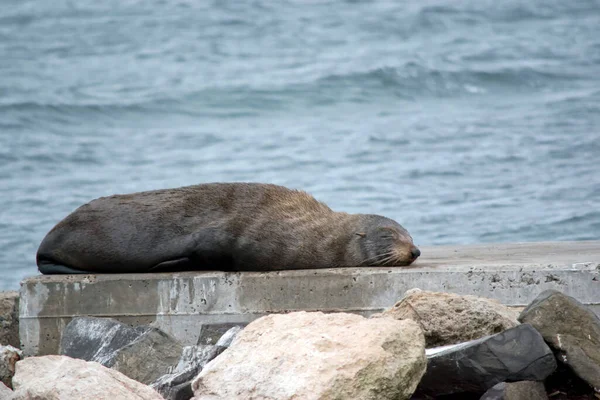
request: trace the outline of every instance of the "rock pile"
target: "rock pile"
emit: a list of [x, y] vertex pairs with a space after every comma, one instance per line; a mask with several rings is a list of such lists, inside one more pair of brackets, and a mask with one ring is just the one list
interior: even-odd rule
[[160, 330], [150, 326], [141, 326], [131, 327], [116, 320], [108, 318], [77, 317], [70, 322], [63, 332], [60, 347], [60, 354], [70, 357], [95, 362], [120, 372], [130, 378], [152, 387], [169, 400], [189, 399], [192, 395], [191, 382], [208, 362], [217, 356], [229, 345], [236, 334], [241, 331], [241, 327], [234, 327], [225, 333], [216, 345], [183, 346], [176, 340]]
[[412, 289], [391, 308], [370, 318], [344, 313], [299, 312], [264, 316], [244, 327], [219, 327], [193, 346], [184, 346], [162, 331], [150, 326], [132, 327], [110, 318], [75, 317], [63, 331], [59, 355], [23, 358], [15, 338], [17, 296], [0, 294], [0, 399], [70, 399], [74, 398], [200, 400], [237, 399], [321, 399], [402, 399], [561, 400], [565, 399], [592, 400], [600, 393], [600, 321], [594, 313], [575, 299], [556, 291], [543, 292], [519, 314], [493, 300]]

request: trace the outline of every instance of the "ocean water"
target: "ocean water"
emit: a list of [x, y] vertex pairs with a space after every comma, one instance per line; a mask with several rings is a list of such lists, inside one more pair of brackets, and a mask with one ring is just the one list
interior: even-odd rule
[[170, 1], [164, 0], [58, 1], [4, 0], [0, 9], [0, 289], [16, 289], [21, 278], [36, 274], [35, 253], [42, 238], [60, 219], [85, 202], [106, 195], [217, 181], [269, 182], [306, 190], [338, 211], [384, 214], [407, 227], [418, 245], [524, 241], [600, 240], [600, 1], [515, 0], [335, 1]]

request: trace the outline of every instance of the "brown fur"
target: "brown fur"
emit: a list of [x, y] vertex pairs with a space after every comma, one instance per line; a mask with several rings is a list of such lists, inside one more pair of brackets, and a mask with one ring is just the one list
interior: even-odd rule
[[139, 272], [188, 269], [261, 270], [295, 269], [371, 265], [408, 265], [419, 255], [408, 232], [394, 221], [381, 216], [336, 212], [304, 192], [269, 184], [247, 183], [211, 183], [173, 189], [159, 190], [99, 198], [77, 209], [54, 227], [41, 243], [37, 257], [39, 269], [44, 273], [103, 272]]

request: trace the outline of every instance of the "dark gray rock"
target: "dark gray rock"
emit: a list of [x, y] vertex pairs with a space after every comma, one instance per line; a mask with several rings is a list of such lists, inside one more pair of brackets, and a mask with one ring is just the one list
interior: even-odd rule
[[554, 373], [545, 380], [546, 391], [551, 400], [598, 400], [592, 387], [586, 382], [575, 374], [571, 368], [564, 364], [559, 362]]
[[219, 339], [215, 338], [217, 345], [206, 345], [188, 346], [184, 348], [181, 358], [176, 366], [170, 374], [166, 374], [155, 381], [151, 386], [156, 390], [167, 400], [189, 400], [193, 395], [191, 384], [192, 380], [200, 373], [206, 364], [215, 358], [228, 347], [236, 336], [243, 328], [240, 326], [233, 326], [222, 335]]
[[181, 356], [183, 348], [176, 340], [160, 330], [149, 326], [131, 327], [113, 319], [107, 318], [77, 317], [70, 322], [63, 332], [60, 347], [60, 354], [89, 361], [93, 361], [114, 369], [139, 382], [146, 384], [150, 384], [164, 374], [169, 373], [178, 362]]
[[19, 294], [15, 291], [9, 291], [5, 292], [0, 292], [0, 345], [9, 345], [20, 349], [19, 328], [19, 321], [18, 317], [19, 309]]
[[519, 320], [535, 327], [556, 352], [558, 360], [567, 365], [581, 378], [597, 391], [600, 391], [600, 320], [592, 311], [575, 299], [554, 290], [548, 290], [541, 293], [519, 316]]
[[523, 324], [495, 335], [460, 344], [448, 346], [438, 349], [428, 349], [428, 361], [427, 370], [415, 393], [415, 398], [427, 398], [458, 393], [483, 393], [498, 383], [505, 381], [511, 382], [527, 380], [542, 381], [555, 370], [556, 366], [554, 355], [541, 336], [531, 325]]
[[179, 362], [172, 372], [164, 375], [157, 379], [151, 386], [167, 400], [188, 400], [193, 396], [193, 392], [191, 388], [191, 382], [202, 370], [206, 364], [219, 355], [226, 348], [221, 346], [203, 345], [197, 345], [195, 346], [189, 346], [185, 347], [181, 358]]
[[233, 328], [238, 328], [241, 330], [246, 324], [232, 323], [221, 323], [219, 324], [206, 324], [202, 325], [197, 343], [199, 345], [216, 345], [218, 340], [221, 338], [229, 331]]
[[10, 346], [0, 346], [0, 382], [4, 383], [7, 387], [12, 388], [12, 378], [15, 373], [15, 366], [17, 362], [23, 358], [22, 352], [18, 349], [14, 347], [9, 345]]
[[482, 396], [480, 400], [548, 400], [548, 398], [543, 382], [531, 381], [523, 381], [517, 382], [510, 383], [504, 382], [497, 384], [490, 389]]
[[59, 350], [59, 354], [88, 361], [95, 361], [107, 367], [113, 367], [118, 351], [130, 344], [150, 329], [150, 326], [140, 326], [132, 327], [110, 318], [78, 317], [72, 319], [63, 331]]

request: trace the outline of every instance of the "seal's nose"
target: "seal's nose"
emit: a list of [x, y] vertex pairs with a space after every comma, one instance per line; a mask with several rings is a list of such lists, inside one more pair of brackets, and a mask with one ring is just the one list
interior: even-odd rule
[[412, 256], [416, 259], [417, 258], [421, 255], [421, 254], [420, 250], [416, 247], [414, 247], [411, 251]]

